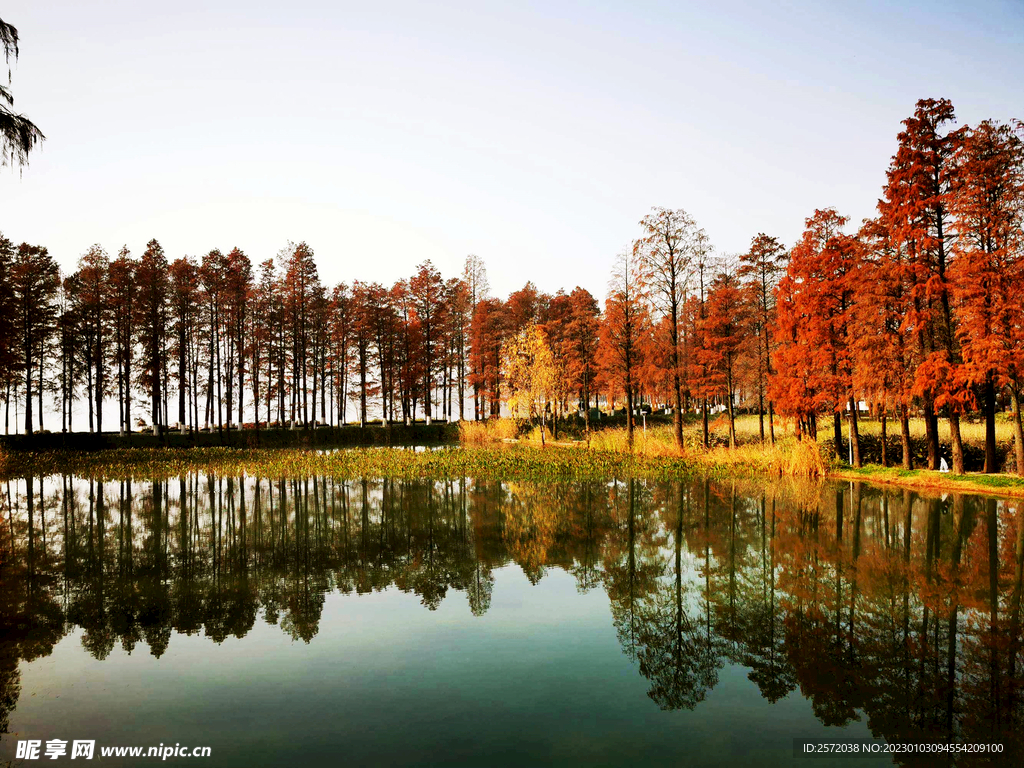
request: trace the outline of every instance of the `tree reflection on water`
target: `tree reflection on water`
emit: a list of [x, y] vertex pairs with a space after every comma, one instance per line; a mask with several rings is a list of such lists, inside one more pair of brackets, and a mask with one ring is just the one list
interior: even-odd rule
[[44, 657], [76, 626], [90, 655], [104, 660], [118, 644], [129, 653], [143, 645], [160, 658], [176, 633], [205, 635], [215, 642], [246, 635], [261, 618], [299, 641], [314, 642], [327, 593], [363, 593], [393, 587], [416, 594], [430, 611], [456, 591], [477, 617], [489, 611], [495, 569], [515, 562], [535, 585], [556, 567], [574, 575], [579, 591], [606, 590], [619, 643], [649, 684], [648, 695], [662, 709], [695, 709], [715, 687], [724, 666], [740, 666], [770, 703], [799, 689], [824, 725], [844, 725], [865, 715], [872, 733], [886, 740], [1004, 742], [1003, 760], [1020, 759], [1022, 748], [1021, 598], [1024, 581], [1024, 525], [1019, 518], [1020, 502], [956, 495], [934, 498], [864, 486], [691, 479], [670, 484], [627, 480], [554, 484], [507, 483], [466, 479], [341, 481], [330, 478], [255, 479], [192, 475], [158, 482], [114, 482], [70, 477], [24, 478], [4, 485], [0, 562], [0, 733], [5, 733], [21, 692], [18, 663]]

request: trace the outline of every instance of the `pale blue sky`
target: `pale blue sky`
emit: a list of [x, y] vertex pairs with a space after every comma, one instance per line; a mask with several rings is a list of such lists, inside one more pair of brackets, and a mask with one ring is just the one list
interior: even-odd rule
[[548, 292], [581, 284], [602, 296], [615, 253], [637, 236], [637, 222], [653, 205], [688, 209], [723, 253], [743, 250], [759, 230], [793, 243], [815, 207], [834, 206], [855, 221], [872, 214], [899, 128], [919, 97], [950, 97], [962, 122], [1024, 117], [1024, 2], [903, 3], [737, 2], [362, 3], [294, 1], [283, 5], [221, 0], [173, 2], [5, 2], [0, 17], [20, 28], [23, 51], [12, 81], [16, 103], [49, 137], [21, 176], [8, 168], [0, 172], [0, 231], [13, 240], [44, 244], [67, 267], [95, 241], [114, 254], [125, 242], [137, 254], [156, 236], [171, 258], [239, 245], [255, 262], [272, 256], [290, 239], [310, 242], [325, 280], [394, 280], [428, 257], [450, 277], [471, 251], [485, 258], [495, 292], [504, 294], [532, 278]]

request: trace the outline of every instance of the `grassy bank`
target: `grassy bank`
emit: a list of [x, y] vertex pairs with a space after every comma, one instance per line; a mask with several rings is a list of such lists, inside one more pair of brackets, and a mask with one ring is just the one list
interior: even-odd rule
[[832, 479], [870, 482], [876, 484], [888, 484], [920, 491], [970, 493], [1005, 496], [1020, 498], [1024, 497], [1024, 478], [1006, 474], [991, 474], [969, 473], [962, 475], [956, 475], [920, 469], [910, 470], [882, 467], [878, 465], [869, 465], [859, 469], [847, 467], [831, 470], [827, 476]]
[[[962, 476], [919, 469], [909, 471], [872, 464], [856, 470], [835, 458], [831, 438], [822, 438], [820, 442], [798, 441], [777, 420], [776, 445], [761, 445], [757, 416], [745, 416], [737, 419], [738, 448], [727, 448], [727, 423], [721, 419], [711, 423], [712, 449], [703, 449], [699, 423], [684, 425], [684, 449], [681, 453], [675, 445], [671, 426], [660, 425], [635, 430], [633, 454], [653, 459], [676, 457], [690, 470], [733, 475], [766, 475], [776, 477], [801, 477], [867, 481], [936, 492], [956, 491], [1020, 497], [1024, 495], [1024, 479], [1008, 473], [984, 475], [978, 472], [970, 472]], [[629, 453], [625, 428], [611, 428], [592, 432], [588, 453]], [[509, 423], [497, 422], [487, 426], [473, 425], [463, 431], [463, 441], [481, 443], [491, 440], [508, 440], [517, 433]], [[983, 425], [973, 425], [976, 429], [964, 431], [976, 442], [966, 444], [980, 454], [984, 437]], [[519, 443], [523, 445], [539, 445], [539, 432], [533, 431], [520, 432]], [[881, 433], [877, 422], [867, 422], [863, 432], [869, 439]], [[924, 424], [920, 422], [911, 424], [913, 436], [923, 442]], [[1005, 423], [997, 433], [997, 439], [1008, 441], [1009, 425]], [[575, 449], [588, 449], [585, 441], [570, 441]], [[890, 459], [899, 459], [897, 445], [890, 454]]]

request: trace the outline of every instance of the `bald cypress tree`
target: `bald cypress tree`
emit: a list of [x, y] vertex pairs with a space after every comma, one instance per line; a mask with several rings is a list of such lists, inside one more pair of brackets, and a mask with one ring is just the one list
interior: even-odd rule
[[149, 242], [137, 268], [138, 299], [136, 304], [137, 322], [142, 367], [140, 382], [151, 398], [151, 416], [154, 435], [159, 435], [165, 425], [161, 406], [163, 390], [162, 385], [166, 363], [164, 353], [168, 323], [169, 286], [168, 264], [161, 245], [154, 239]]
[[[17, 350], [25, 388], [24, 394], [25, 408], [25, 432], [30, 435], [33, 431], [33, 376], [41, 369], [47, 341], [53, 332], [56, 315], [55, 299], [60, 285], [59, 268], [45, 247], [22, 243], [17, 249], [10, 271], [10, 285], [13, 295], [14, 320], [18, 343]], [[41, 400], [41, 393], [36, 391], [37, 401]], [[40, 423], [42, 418], [41, 407], [39, 407]]]
[[946, 408], [951, 432], [953, 473], [963, 473], [963, 450], [960, 432], [960, 415], [970, 394], [958, 375], [961, 358], [951, 297], [950, 274], [951, 209], [957, 185], [957, 174], [954, 156], [963, 137], [963, 130], [949, 130], [947, 126], [956, 120], [953, 105], [946, 99], [925, 99], [918, 101], [914, 114], [903, 121], [904, 129], [898, 136], [899, 145], [888, 170], [885, 197], [879, 207], [885, 224], [907, 254], [912, 276], [912, 304], [907, 321], [917, 329], [920, 363], [917, 369], [915, 391], [924, 401], [929, 469], [937, 469], [939, 464], [937, 417], [939, 409]]

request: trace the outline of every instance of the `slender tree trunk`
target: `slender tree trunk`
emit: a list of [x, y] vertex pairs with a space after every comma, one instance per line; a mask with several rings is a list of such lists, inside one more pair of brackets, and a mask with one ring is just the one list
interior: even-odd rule
[[219, 332], [220, 327], [218, 311], [216, 324], [214, 329], [215, 335], [216, 382], [216, 419], [218, 432], [222, 434], [224, 425], [223, 414], [223, 377], [222, 354]]
[[626, 389], [626, 416], [627, 438], [627, 447], [632, 450], [634, 442], [633, 407], [633, 399], [632, 383], [627, 376]]
[[25, 383], [26, 387], [25, 400], [25, 435], [33, 434], [32, 413], [32, 356], [30, 344], [25, 344]]
[[96, 425], [98, 434], [102, 432], [102, 403], [104, 392], [104, 371], [102, 337], [102, 325], [100, 317], [96, 316], [96, 325], [97, 338], [96, 347], [96, 389], [95, 393], [96, 399]]
[[226, 406], [227, 427], [230, 429], [233, 415], [234, 397], [234, 382], [235, 360], [234, 340], [229, 332], [228, 348], [226, 366], [227, 381], [226, 386], [227, 391]]
[[150, 353], [153, 367], [151, 383], [152, 395], [152, 419], [154, 436], [159, 436], [161, 432], [161, 408], [160, 354], [156, 321], [154, 317], [152, 331], [153, 337], [150, 346]]
[[91, 365], [91, 361], [87, 361], [86, 370], [87, 403], [88, 407], [88, 424], [90, 433], [94, 431], [94, 417], [93, 410], [94, 406], [93, 393], [93, 370]]
[[939, 469], [939, 447], [937, 417], [934, 407], [934, 401], [929, 393], [924, 396], [924, 415], [926, 430], [927, 455], [928, 469], [933, 471]]
[[729, 447], [734, 450], [737, 446], [735, 424], [733, 384], [732, 367], [730, 364], [727, 375], [727, 382], [728, 390], [727, 394], [728, 406], [729, 430]]
[[131, 418], [131, 350], [129, 341], [129, 345], [126, 351], [125, 368], [125, 402], [124, 406], [125, 422], [125, 431], [131, 433], [132, 429]]
[[709, 429], [708, 406], [708, 399], [705, 395], [702, 399], [702, 435], [703, 447], [708, 450], [709, 447]]
[[[244, 332], [240, 331], [238, 339], [238, 368], [237, 372], [238, 378], [238, 427], [240, 431], [244, 423], [244, 374], [245, 366], [244, 343]], [[254, 420], [258, 422], [258, 408], [254, 408]]]
[[884, 408], [882, 410], [880, 419], [881, 423], [881, 461], [883, 467], [888, 467], [887, 430], [887, 414]]
[[366, 413], [367, 403], [366, 393], [367, 387], [367, 372], [366, 355], [365, 351], [360, 350], [359, 355], [360, 389], [360, 427], [365, 427], [367, 422], [367, 411]]
[[[1011, 382], [1008, 389], [1010, 395], [1012, 412], [1012, 422], [1014, 433], [1014, 444], [1016, 473], [1021, 476], [1024, 476], [1024, 429], [1022, 425], [1019, 391], [1016, 382]], [[1024, 526], [1020, 527], [1024, 530]]]
[[763, 445], [765, 441], [765, 421], [763, 389], [763, 384], [761, 379], [761, 375], [759, 370], [758, 393], [758, 406], [759, 426], [760, 440]]
[[951, 470], [953, 474], [961, 475], [964, 474], [964, 457], [960, 426], [960, 415], [953, 411], [951, 405], [950, 409], [949, 420], [951, 435], [951, 442], [952, 464]]
[[910, 449], [910, 415], [905, 403], [900, 403], [899, 412], [899, 436], [903, 451], [903, 469], [913, 469], [913, 455]]
[[126, 426], [125, 405], [125, 388], [124, 367], [123, 344], [120, 332], [117, 335], [116, 351], [118, 370], [118, 396], [119, 434], [124, 435]]
[[464, 342], [460, 339], [458, 363], [458, 392], [459, 414], [459, 421], [464, 420], [465, 382], [465, 351]]
[[591, 426], [590, 403], [588, 380], [588, 376], [584, 374], [583, 388], [584, 410], [584, 421], [585, 431], [588, 445], [589, 447], [591, 436]]
[[833, 412], [833, 431], [834, 451], [836, 456], [840, 461], [846, 458], [843, 448], [843, 443], [841, 417], [840, 411], [838, 409]]
[[38, 370], [37, 404], [38, 408], [38, 419], [40, 432], [44, 431], [43, 416], [43, 390], [44, 386], [43, 377], [43, 367], [44, 363], [42, 351], [42, 345], [40, 345], [40, 354], [37, 368]]
[[850, 415], [850, 437], [853, 462], [853, 467], [860, 468], [862, 465], [859, 438], [857, 404], [855, 397], [851, 396], [849, 399]]
[[178, 336], [178, 415], [180, 432], [184, 433], [186, 421], [186, 381], [187, 377], [186, 364], [186, 342], [183, 324]]
[[678, 334], [678, 309], [673, 298], [671, 310], [671, 328], [672, 350], [673, 376], [673, 430], [674, 438], [677, 449], [683, 450], [682, 420], [682, 385], [679, 367]]
[[984, 473], [994, 473], [998, 471], [996, 452], [996, 432], [995, 428], [996, 394], [993, 377], [990, 371], [984, 384], [984, 400], [983, 404], [985, 419], [985, 448]]

